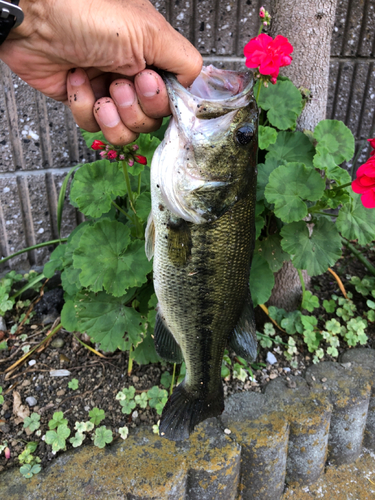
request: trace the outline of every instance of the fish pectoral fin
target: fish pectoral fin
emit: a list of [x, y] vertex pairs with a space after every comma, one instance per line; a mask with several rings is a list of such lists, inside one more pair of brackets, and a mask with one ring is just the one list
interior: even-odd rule
[[159, 312], [158, 312], [156, 316], [155, 326], [154, 331], [154, 342], [156, 351], [159, 356], [163, 359], [169, 362], [174, 363], [183, 363], [183, 358], [181, 349], [177, 342], [168, 328], [165, 324]]
[[150, 261], [154, 254], [155, 240], [155, 227], [152, 215], [152, 212], [150, 212], [147, 222], [145, 233], [145, 252], [148, 259]]
[[244, 304], [243, 310], [235, 328], [230, 337], [228, 344], [234, 350], [237, 355], [242, 357], [248, 362], [253, 362], [257, 356], [257, 348], [256, 327], [253, 306], [250, 291], [249, 291]]

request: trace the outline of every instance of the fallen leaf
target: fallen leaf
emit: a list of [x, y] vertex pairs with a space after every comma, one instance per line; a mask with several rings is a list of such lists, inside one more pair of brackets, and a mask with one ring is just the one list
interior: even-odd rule
[[17, 425], [25, 420], [24, 419], [30, 415], [30, 411], [28, 407], [26, 405], [22, 405], [21, 397], [19, 392], [15, 391], [13, 391], [13, 414], [17, 417], [14, 421], [16, 425]]

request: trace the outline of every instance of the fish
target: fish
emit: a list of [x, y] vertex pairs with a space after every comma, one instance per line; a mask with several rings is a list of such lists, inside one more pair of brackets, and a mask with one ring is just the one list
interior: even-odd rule
[[155, 152], [151, 165], [151, 212], [148, 219], [145, 238], [146, 254], [149, 260], [153, 257], [153, 276], [155, 292], [158, 300], [154, 337], [156, 351], [161, 358], [172, 363], [186, 362], [186, 374], [184, 380], [175, 388], [164, 407], [159, 424], [160, 435], [174, 441], [186, 440], [197, 424], [208, 418], [220, 415], [224, 408], [224, 397], [221, 376], [221, 367], [225, 348], [229, 346], [240, 356], [250, 362], [255, 360], [257, 353], [256, 328], [249, 284], [250, 267], [255, 241], [255, 224], [258, 109], [253, 91], [254, 83], [252, 74], [219, 69], [211, 65], [204, 68], [190, 88], [185, 89], [171, 73], [163, 74], [173, 114], [163, 140]]

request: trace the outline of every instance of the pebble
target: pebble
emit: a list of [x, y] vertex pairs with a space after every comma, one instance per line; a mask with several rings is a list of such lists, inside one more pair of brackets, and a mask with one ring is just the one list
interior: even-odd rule
[[224, 433], [228, 435], [231, 434], [231, 430], [227, 428], [225, 430], [224, 428]]
[[30, 380], [27, 380], [27, 379], [23, 381], [21, 385], [21, 387], [25, 387], [30, 385], [31, 384]]
[[327, 381], [327, 377], [326, 379], [325, 377], [321, 379], [322, 384], [323, 383]]
[[29, 366], [34, 366], [36, 364], [36, 360], [33, 359], [28, 362]]
[[65, 395], [65, 391], [66, 393], [65, 389], [60, 389], [62, 390], [57, 391], [56, 395], [59, 396], [61, 396]]
[[138, 418], [138, 414], [139, 415], [137, 410], [136, 410], [134, 411], [133, 411], [132, 415], [132, 419], [133, 421]]
[[269, 376], [270, 379], [272, 380], [278, 377], [278, 374], [276, 373], [271, 373]]
[[37, 399], [31, 396], [29, 397], [27, 397], [26, 400], [27, 404], [31, 407], [36, 406], [37, 404]]
[[283, 369], [285, 372], [289, 372], [292, 370], [288, 367], [284, 367]]
[[89, 411], [90, 409], [90, 405], [89, 407], [88, 405], [84, 407], [85, 412], [86, 411]]
[[277, 363], [277, 360], [275, 356], [271, 352], [267, 352], [267, 356], [266, 359], [267, 363], [271, 364], [272, 365]]
[[132, 379], [133, 383], [135, 383], [139, 382], [139, 377], [135, 376], [133, 376]]
[[64, 344], [64, 340], [61, 338], [56, 338], [51, 342], [51, 346], [55, 348], [61, 348]]
[[62, 370], [52, 370], [50, 371], [50, 375], [53, 377], [60, 377], [72, 375], [70, 371], [61, 369]]
[[5, 331], [7, 331], [7, 326], [3, 317], [1, 315], [0, 318], [0, 330]]

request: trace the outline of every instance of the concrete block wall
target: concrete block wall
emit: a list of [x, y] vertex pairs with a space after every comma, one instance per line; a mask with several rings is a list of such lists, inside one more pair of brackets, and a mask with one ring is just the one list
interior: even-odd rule
[[[4, 257], [26, 247], [57, 238], [56, 208], [59, 189], [65, 175], [74, 164], [94, 160], [94, 153], [87, 150], [68, 109], [35, 91], [10, 72], [6, 66], [0, 62], [0, 256]], [[326, 118], [342, 119], [356, 136], [357, 150], [364, 139], [375, 135], [375, 32], [373, 28], [375, 19], [375, 0], [339, 0], [331, 50], [330, 88]], [[205, 62], [229, 69], [239, 69], [244, 67], [242, 53], [244, 44], [257, 33], [259, 23], [258, 12], [261, 4], [270, 9], [272, 0], [152, 0], [155, 6], [179, 32], [191, 40], [204, 56]], [[46, 262], [52, 247], [45, 247], [12, 259], [9, 263], [10, 268], [23, 269]], [[62, 236], [68, 235], [78, 222], [80, 217], [66, 201], [62, 232]], [[358, 164], [366, 159], [368, 151], [367, 145], [358, 160]]]

